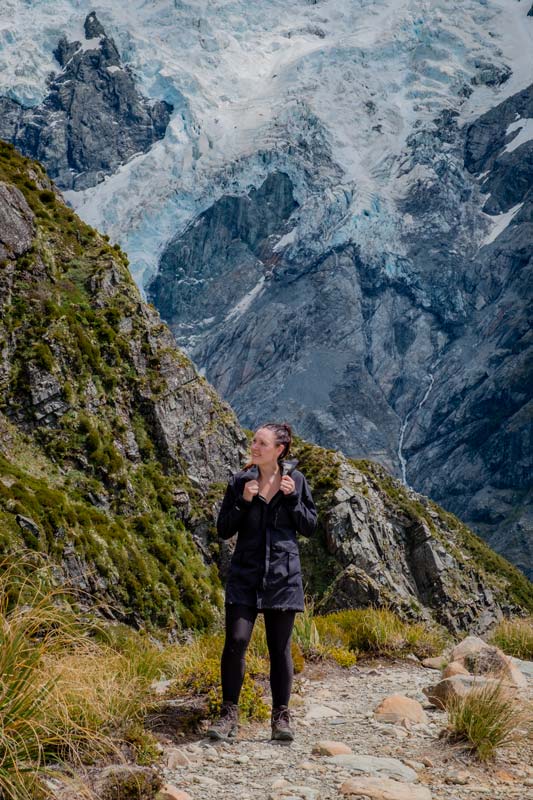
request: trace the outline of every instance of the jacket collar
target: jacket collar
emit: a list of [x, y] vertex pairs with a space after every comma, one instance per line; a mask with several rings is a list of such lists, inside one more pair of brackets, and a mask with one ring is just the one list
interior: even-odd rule
[[[259, 469], [256, 464], [252, 466], [242, 471], [242, 476], [245, 481], [252, 480], [259, 480]], [[267, 505], [270, 508], [274, 508], [280, 502], [283, 497], [283, 493], [279, 489], [278, 492], [272, 497], [270, 501]]]

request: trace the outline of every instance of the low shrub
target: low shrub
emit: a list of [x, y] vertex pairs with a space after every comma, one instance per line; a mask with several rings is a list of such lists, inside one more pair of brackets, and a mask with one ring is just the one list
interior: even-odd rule
[[[239, 709], [241, 718], [259, 721], [266, 720], [269, 716], [270, 712], [269, 707], [264, 699], [262, 688], [246, 673], [239, 698]], [[219, 715], [222, 701], [222, 694], [220, 684], [212, 688], [208, 693], [207, 697], [208, 701], [208, 712], [211, 717], [216, 717]]]
[[334, 660], [341, 667], [348, 669], [357, 663], [357, 657], [355, 653], [343, 647], [329, 647], [327, 651], [328, 657]]
[[305, 659], [300, 646], [298, 645], [296, 641], [292, 640], [291, 645], [291, 653], [293, 664], [294, 673], [298, 674], [302, 672], [305, 666]]
[[[169, 650], [168, 675], [176, 680], [172, 688], [180, 695], [206, 695], [208, 706], [208, 713], [214, 717], [218, 714], [222, 700], [220, 680], [220, 660], [224, 638], [222, 633], [198, 635], [191, 643], [174, 647]], [[242, 718], [259, 720], [268, 717], [268, 708], [263, 699], [263, 691], [256, 678], [266, 679], [269, 672], [268, 663], [263, 654], [266, 647], [264, 640], [264, 628], [261, 618], [255, 626], [254, 633], [247, 654], [246, 673], [239, 701], [239, 706]]]
[[131, 747], [133, 751], [133, 755], [136, 763], [142, 766], [150, 765], [159, 761], [161, 755], [156, 737], [150, 731], [146, 730], [141, 722], [133, 722], [128, 724], [123, 733], [123, 738]]

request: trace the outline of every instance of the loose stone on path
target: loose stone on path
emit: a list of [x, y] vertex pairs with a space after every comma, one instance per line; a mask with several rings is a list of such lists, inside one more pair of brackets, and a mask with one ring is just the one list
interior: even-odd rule
[[191, 796], [187, 793], [182, 791], [175, 787], [169, 784], [165, 784], [156, 796], [156, 800], [192, 800]]
[[339, 755], [329, 758], [329, 761], [343, 767], [349, 770], [374, 775], [383, 775], [405, 781], [411, 782], [416, 780], [417, 776], [416, 772], [397, 759], [393, 758], [382, 757], [366, 755]]
[[315, 705], [311, 705], [305, 716], [305, 720], [314, 720], [325, 719], [333, 717], [339, 717], [341, 716], [340, 712], [330, 706], [314, 704]]
[[383, 722], [396, 723], [400, 723], [404, 720], [408, 720], [416, 723], [428, 723], [427, 715], [419, 702], [404, 695], [394, 694], [384, 699], [374, 711], [376, 719]]
[[333, 756], [344, 754], [351, 754], [352, 750], [349, 746], [341, 742], [326, 740], [322, 740], [315, 744], [311, 752], [316, 755]]
[[348, 797], [368, 797], [372, 800], [432, 800], [431, 791], [426, 787], [402, 783], [398, 781], [390, 779], [381, 779], [373, 777], [359, 777], [357, 778], [352, 778], [344, 782], [340, 788], [340, 793]]

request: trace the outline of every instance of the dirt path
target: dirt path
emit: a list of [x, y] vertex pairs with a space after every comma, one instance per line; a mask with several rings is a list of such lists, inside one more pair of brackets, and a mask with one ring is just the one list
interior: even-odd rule
[[[523, 739], [500, 753], [496, 761], [487, 767], [477, 764], [459, 747], [454, 747], [438, 737], [446, 721], [446, 713], [427, 706], [422, 688], [437, 681], [439, 673], [409, 661], [396, 664], [360, 665], [347, 670], [331, 666], [311, 665], [295, 681], [295, 691], [291, 702], [296, 738], [291, 745], [269, 742], [269, 723], [242, 725], [236, 743], [214, 743], [200, 737], [187, 743], [179, 737], [165, 743], [166, 755], [187, 763], [164, 770], [166, 780], [196, 800], [341, 800], [340, 786], [348, 779], [361, 777], [360, 764], [337, 764], [328, 757], [313, 755], [313, 745], [322, 740], [334, 740], [349, 745], [354, 755], [396, 759], [400, 762], [368, 762], [366, 774], [375, 774], [380, 779], [393, 777], [405, 785], [406, 798], [414, 797], [426, 787], [432, 800], [506, 800], [510, 798], [533, 800], [533, 741]], [[381, 700], [396, 692], [419, 700], [426, 708], [429, 723], [407, 727], [376, 722], [373, 711]], [[529, 680], [526, 696], [533, 701], [533, 680]]]

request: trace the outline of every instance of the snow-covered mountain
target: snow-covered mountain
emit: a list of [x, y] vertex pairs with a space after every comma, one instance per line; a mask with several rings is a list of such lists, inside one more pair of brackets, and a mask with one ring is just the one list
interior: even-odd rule
[[[0, 24], [0, 93], [34, 106], [46, 96], [48, 72], [59, 70], [53, 54], [61, 37], [83, 41], [83, 18], [93, 9], [140, 81], [144, 95], [171, 103], [176, 108], [166, 138], [149, 153], [135, 158], [96, 189], [68, 198], [85, 217], [126, 247], [139, 282], [145, 269], [156, 271], [159, 250], [174, 233], [225, 191], [242, 192], [260, 184], [269, 172], [261, 154], [296, 147], [312, 121], [338, 171], [320, 176], [328, 204], [315, 199], [308, 230], [298, 230], [298, 239], [307, 234], [318, 250], [356, 235], [366, 258], [386, 250], [398, 258], [393, 245], [406, 221], [396, 213], [394, 199], [405, 192], [405, 180], [393, 180], [402, 163], [408, 135], [433, 119], [441, 109], [460, 108], [462, 121], [468, 121], [531, 82], [532, 25], [526, 25], [527, 3], [516, 0], [331, 0], [320, 2], [269, 0], [259, 3], [228, 1], [131, 0], [126, 8], [115, 0], [94, 3], [81, 0], [4, 0]], [[317, 235], [317, 222], [323, 222], [328, 242]], [[512, 77], [495, 87], [511, 63]], [[300, 199], [312, 202], [301, 185]]]
[[526, 0], [338, 0], [281, 2], [133, 0], [126, 7], [112, 0], [89, 4], [80, 0], [5, 0], [0, 19], [0, 93], [27, 105], [39, 105], [48, 94], [47, 74], [59, 68], [52, 55], [61, 36], [81, 41], [84, 16], [94, 10], [146, 97], [174, 107], [165, 137], [92, 188], [66, 194], [76, 211], [127, 249], [134, 275], [170, 323], [178, 339], [249, 426], [266, 416], [288, 416], [302, 434], [352, 455], [376, 457], [415, 486], [463, 516], [529, 573], [532, 564], [530, 365], [527, 332], [532, 243], [533, 126], [533, 21]]

